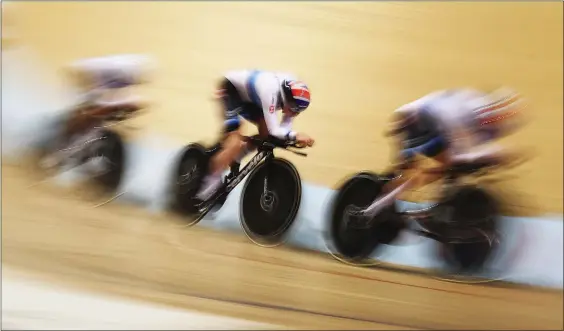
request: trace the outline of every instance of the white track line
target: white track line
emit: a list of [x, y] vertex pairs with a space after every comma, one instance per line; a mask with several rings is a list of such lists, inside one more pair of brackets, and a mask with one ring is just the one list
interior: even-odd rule
[[281, 329], [277, 326], [239, 319], [207, 314], [167, 307], [163, 305], [152, 304], [126, 299], [84, 292], [76, 292], [64, 287], [51, 285], [45, 282], [7, 276], [4, 271], [2, 279], [2, 330], [81, 330], [197, 330], [209, 329], [218, 330]]

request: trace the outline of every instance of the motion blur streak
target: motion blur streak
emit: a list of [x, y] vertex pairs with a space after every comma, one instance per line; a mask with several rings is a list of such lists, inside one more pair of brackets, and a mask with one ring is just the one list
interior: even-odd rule
[[[130, 300], [126, 300], [110, 296], [105, 296], [53, 285], [47, 282], [32, 278], [25, 274], [4, 267], [2, 285], [2, 330], [30, 330], [49, 329], [53, 330], [74, 329], [80, 324], [80, 328], [95, 330], [131, 330], [135, 329], [152, 330], [199, 330], [208, 329], [213, 330], [258, 329], [262, 330], [281, 329], [279, 327], [262, 323], [247, 322], [239, 319], [229, 318], [171, 308], [164, 305], [146, 304]], [[135, 316], [134, 320], [129, 316]]]
[[[3, 28], [12, 28], [2, 36], [2, 202], [3, 328], [190, 329], [200, 328], [251, 329], [562, 329], [563, 292], [508, 286], [451, 284], [420, 275], [374, 268], [352, 268], [323, 255], [282, 246], [271, 250], [253, 245], [244, 236], [198, 227], [186, 229], [181, 219], [164, 211], [170, 162], [183, 143], [215, 137], [218, 129], [211, 96], [215, 82], [224, 69], [258, 67], [296, 71], [307, 80], [314, 94], [312, 106], [297, 123], [298, 129], [309, 130], [319, 143], [306, 159], [290, 157], [306, 181], [331, 187], [348, 172], [387, 167], [390, 149], [381, 134], [392, 109], [433, 89], [462, 85], [508, 84], [523, 93], [533, 104], [532, 121], [512, 142], [533, 144], [540, 156], [520, 170], [516, 180], [507, 185], [519, 191], [514, 204], [531, 214], [557, 213], [556, 223], [562, 218], [562, 4], [509, 3], [499, 4], [333, 3], [135, 3], [103, 2], [3, 3]], [[131, 200], [141, 200], [162, 213], [150, 213], [133, 205], [114, 203], [92, 208], [101, 198], [82, 184], [70, 189], [37, 181], [42, 178], [23, 156], [52, 138], [75, 98], [60, 68], [76, 59], [112, 53], [151, 53], [159, 67], [152, 84], [143, 90], [155, 103], [148, 113], [130, 122], [139, 130], [130, 130], [127, 171], [118, 191], [127, 191]], [[61, 318], [53, 324], [41, 319], [45, 314]]]

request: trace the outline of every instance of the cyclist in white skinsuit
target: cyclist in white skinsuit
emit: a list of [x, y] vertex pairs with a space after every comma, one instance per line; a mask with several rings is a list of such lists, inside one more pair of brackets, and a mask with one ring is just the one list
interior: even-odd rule
[[[310, 91], [306, 84], [300, 81], [291, 74], [254, 70], [237, 70], [227, 72], [220, 83], [218, 95], [221, 99], [223, 105], [224, 127], [224, 138], [220, 151], [212, 158], [208, 174], [204, 180], [202, 187], [196, 196], [199, 200], [207, 200], [222, 184], [222, 172], [237, 159], [239, 161], [250, 151], [240, 132], [241, 117], [258, 126], [260, 136], [265, 137], [269, 135], [283, 140], [294, 141], [309, 146], [313, 146], [314, 140], [305, 134], [296, 132], [291, 129], [293, 119], [310, 105]], [[277, 110], [282, 110], [282, 120], [278, 118]]]
[[476, 147], [495, 140], [513, 131], [516, 122], [508, 121], [523, 105], [523, 101], [519, 95], [507, 89], [499, 89], [489, 94], [478, 90], [470, 89], [454, 89], [440, 91], [432, 93], [397, 109], [395, 113], [397, 120], [392, 130], [393, 134], [403, 133], [405, 137], [402, 141], [403, 149], [401, 153], [402, 157], [409, 159], [415, 154], [422, 154], [429, 157], [438, 157], [445, 162], [476, 161], [478, 157], [487, 156], [483, 151], [476, 151]]
[[132, 94], [129, 88], [138, 85], [148, 82], [148, 78], [152, 60], [142, 55], [132, 54], [123, 54], [101, 57], [81, 59], [70, 64], [67, 68], [78, 92], [78, 99], [65, 118], [65, 126], [61, 139], [55, 143], [58, 150], [42, 160], [41, 165], [47, 168], [53, 167], [63, 162], [79, 148], [69, 148], [69, 146], [80, 146], [82, 141], [86, 141], [90, 138], [85, 134], [96, 124], [99, 119], [125, 109], [133, 110], [145, 107], [147, 103], [138, 96]]
[[[229, 109], [232, 113], [226, 114], [226, 119], [225, 124], [228, 130], [241, 124], [237, 115], [238, 115], [256, 124], [260, 117], [264, 118], [269, 134], [280, 139], [295, 139], [295, 133], [291, 129], [293, 119], [295, 115], [289, 112], [283, 112], [282, 120], [280, 120], [277, 111], [283, 108], [283, 97], [280, 91], [281, 85], [284, 81], [291, 82], [299, 81], [296, 77], [287, 73], [281, 73], [247, 70], [226, 72], [225, 77], [236, 89], [241, 102], [235, 109]], [[294, 112], [296, 114], [304, 110], [309, 102], [309, 92], [306, 87], [305, 92], [307, 96], [302, 102], [307, 103], [303, 109], [296, 108]], [[257, 106], [252, 108], [251, 104]]]
[[[489, 93], [473, 89], [459, 89], [436, 91], [394, 110], [394, 120], [389, 135], [400, 136], [401, 150], [397, 161], [402, 169], [416, 169], [414, 157], [419, 154], [436, 160], [445, 168], [454, 163], [465, 164], [484, 161], [500, 163], [513, 159], [516, 155], [499, 146], [483, 147], [484, 145], [512, 132], [519, 127], [520, 122], [513, 115], [523, 108], [523, 100], [520, 95], [508, 89], [501, 88]], [[368, 208], [373, 214], [395, 201], [398, 195], [414, 185], [416, 177], [405, 180], [392, 181], [384, 189], [389, 193]]]

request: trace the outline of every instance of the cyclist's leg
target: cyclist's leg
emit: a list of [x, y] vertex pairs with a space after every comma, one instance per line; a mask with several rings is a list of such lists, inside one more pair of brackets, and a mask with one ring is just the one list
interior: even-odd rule
[[267, 125], [263, 117], [261, 117], [256, 121], [257, 129], [258, 127], [259, 135], [263, 138], [267, 138], [269, 135], [269, 133]]
[[234, 162], [240, 162], [247, 154], [253, 150], [243, 139], [242, 133], [240, 129], [241, 125], [241, 117], [250, 122], [256, 125], [259, 119], [256, 115], [255, 109], [253, 109], [253, 105], [245, 102], [239, 102], [238, 104], [240, 109], [237, 113], [238, 115], [236, 119], [230, 118], [226, 119], [225, 131], [226, 137], [223, 143], [223, 148], [212, 161], [216, 163], [214, 169], [221, 172], [228, 167]]
[[[407, 133], [408, 139], [405, 144], [400, 144], [404, 146], [399, 154], [402, 161], [403, 159], [404, 167], [408, 170], [416, 170], [418, 163], [414, 161], [417, 155], [421, 155], [434, 160], [446, 167], [450, 164], [453, 145], [444, 129], [441, 129], [442, 125], [441, 121], [437, 116], [432, 114], [428, 108], [424, 107], [419, 110], [416, 122], [413, 126], [413, 130]], [[428, 176], [419, 176], [418, 180], [413, 182], [412, 185], [423, 186], [439, 178], [431, 178]], [[384, 191], [388, 192], [403, 184], [402, 181], [394, 181], [384, 187]]]
[[229, 166], [240, 152], [244, 145], [241, 133], [241, 122], [239, 116], [243, 109], [244, 104], [233, 84], [224, 78], [220, 85], [221, 94], [220, 98], [223, 109], [224, 124], [223, 133], [223, 139], [220, 150], [214, 155], [210, 161], [210, 165], [207, 176], [204, 179], [202, 187], [196, 196], [200, 199], [205, 200], [219, 188], [222, 182], [222, 174]]
[[[453, 161], [452, 144], [445, 135], [439, 135], [419, 147], [419, 153], [439, 163], [441, 165], [433, 167], [436, 169], [445, 169], [449, 167]], [[428, 185], [441, 179], [443, 175], [440, 171], [435, 173], [421, 173], [416, 184], [419, 188]]]
[[[243, 118], [257, 127], [259, 134], [262, 138], [268, 138], [269, 132], [266, 123], [262, 114], [262, 110], [258, 107], [253, 104], [245, 104], [244, 110], [240, 114]], [[240, 163], [242, 159], [250, 153], [256, 150], [256, 146], [255, 146], [246, 142], [236, 160], [236, 161]]]
[[436, 127], [435, 119], [424, 112], [420, 112], [415, 127], [416, 130], [411, 138], [414, 141], [422, 141], [416, 145], [413, 145], [403, 149], [400, 153], [402, 177], [391, 181], [385, 184], [382, 189], [382, 196], [372, 203], [364, 212], [374, 215], [387, 206], [391, 205], [401, 194], [407, 190], [426, 185], [439, 178], [430, 178], [413, 172], [417, 171], [418, 162], [415, 156], [422, 155], [436, 160], [446, 162], [448, 159], [450, 145], [447, 137], [440, 131]]
[[417, 172], [418, 161], [415, 159], [417, 154], [420, 154], [439, 161], [448, 159], [448, 146], [446, 140], [442, 137], [435, 137], [422, 144], [408, 149], [405, 149], [401, 152], [408, 161], [402, 167], [403, 177], [391, 181], [385, 184], [382, 189], [382, 195], [377, 199], [368, 207], [364, 211], [367, 215], [374, 216], [384, 208], [393, 204], [398, 199], [400, 195], [408, 190], [427, 185], [441, 178], [443, 175], [423, 175]]

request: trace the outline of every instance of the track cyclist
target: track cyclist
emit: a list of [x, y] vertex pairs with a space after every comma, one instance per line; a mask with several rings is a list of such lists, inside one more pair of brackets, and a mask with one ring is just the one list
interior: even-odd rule
[[525, 106], [525, 102], [521, 95], [508, 88], [502, 87], [489, 92], [466, 88], [436, 91], [400, 107], [393, 112], [391, 124], [385, 135], [394, 137], [400, 146], [393, 172], [387, 177], [394, 177], [396, 170], [408, 171], [417, 169], [420, 161], [416, 156], [421, 155], [434, 160], [440, 165], [431, 172], [422, 171], [425, 176], [399, 177], [384, 186], [384, 196], [375, 201], [364, 213], [374, 215], [385, 207], [391, 205], [401, 193], [413, 188], [422, 186], [441, 178], [444, 170], [455, 164], [492, 164], [501, 165], [520, 159], [524, 154], [493, 143], [498, 139], [516, 131], [523, 123], [520, 113]]
[[[293, 119], [309, 107], [311, 98], [308, 86], [291, 74], [256, 70], [234, 70], [226, 73], [220, 82], [217, 96], [221, 101], [223, 109], [224, 127], [221, 149], [211, 160], [207, 175], [204, 179], [202, 187], [195, 197], [200, 200], [206, 200], [222, 185], [222, 172], [228, 168], [234, 161], [240, 162], [242, 158], [255, 149], [245, 142], [241, 133], [241, 118], [245, 119], [258, 127], [259, 135], [263, 137], [272, 136], [279, 139], [291, 141], [309, 147], [313, 146], [315, 140], [306, 134], [291, 130]], [[277, 111], [281, 110], [282, 117], [279, 121]]]
[[82, 59], [72, 63], [66, 68], [78, 93], [78, 98], [64, 120], [64, 126], [62, 135], [55, 143], [55, 151], [41, 161], [42, 167], [49, 168], [54, 167], [71, 159], [81, 152], [80, 146], [89, 140], [88, 134], [94, 127], [99, 125], [111, 116], [120, 113], [133, 113], [145, 107], [146, 103], [137, 96], [132, 94], [131, 88], [147, 82], [150, 60], [143, 55], [131, 54], [122, 54]]

